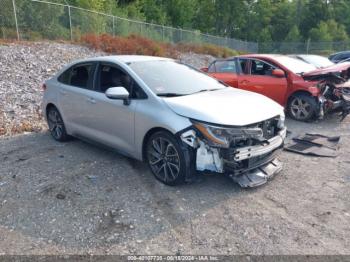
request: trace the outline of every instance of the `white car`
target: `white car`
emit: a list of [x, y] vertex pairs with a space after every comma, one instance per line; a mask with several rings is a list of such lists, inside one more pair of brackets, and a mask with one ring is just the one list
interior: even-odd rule
[[146, 161], [156, 178], [167, 185], [174, 185], [192, 180], [198, 171], [209, 171], [228, 174], [243, 187], [251, 187], [263, 184], [271, 177], [282, 169], [281, 164], [275, 157], [283, 146], [286, 133], [283, 108], [272, 100], [262, 95], [229, 87], [193, 68], [172, 59], [143, 56], [105, 56], [77, 61], [65, 67], [44, 84], [43, 110], [53, 138], [59, 141], [65, 141], [71, 136], [93, 140], [109, 146], [131, 157]]

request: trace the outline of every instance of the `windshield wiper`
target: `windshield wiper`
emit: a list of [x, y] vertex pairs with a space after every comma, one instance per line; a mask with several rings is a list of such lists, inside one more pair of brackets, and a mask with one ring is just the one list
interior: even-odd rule
[[157, 96], [168, 97], [173, 97], [186, 95], [187, 94], [173, 93], [158, 93]]
[[227, 87], [229, 87], [229, 85], [225, 83], [225, 82], [221, 80], [216, 80], [221, 84], [222, 84]]
[[197, 91], [191, 94], [193, 94], [202, 92], [213, 91], [219, 90], [222, 88], [216, 88], [214, 89], [204, 89]]

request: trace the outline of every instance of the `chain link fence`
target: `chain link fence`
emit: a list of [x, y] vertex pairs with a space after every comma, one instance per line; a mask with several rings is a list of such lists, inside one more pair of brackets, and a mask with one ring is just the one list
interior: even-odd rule
[[329, 54], [350, 49], [350, 42], [316, 42], [309, 41], [305, 42], [281, 42], [259, 43], [259, 53], [270, 53], [291, 54], [315, 54], [324, 55], [328, 56]]
[[90, 33], [98, 34], [102, 34], [106, 33], [111, 35], [126, 36], [133, 34], [137, 34], [154, 40], [173, 43], [181, 42], [202, 44], [205, 43], [232, 48], [239, 51], [254, 52], [258, 52], [258, 44], [256, 43], [204, 34], [197, 31], [187, 30], [133, 20], [102, 13], [58, 3], [53, 3], [40, 0], [0, 0], [0, 36], [4, 39], [33, 40], [40, 40], [44, 39], [53, 40], [79, 40], [82, 35]]

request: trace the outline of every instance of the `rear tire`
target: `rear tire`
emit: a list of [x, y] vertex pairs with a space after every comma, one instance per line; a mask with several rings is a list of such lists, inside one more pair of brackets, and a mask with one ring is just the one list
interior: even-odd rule
[[52, 106], [48, 108], [47, 113], [47, 120], [49, 128], [51, 135], [55, 140], [61, 142], [68, 141], [70, 137], [69, 136], [66, 131], [65, 125], [61, 116], [61, 115], [58, 110], [55, 106]]
[[172, 186], [181, 184], [185, 182], [187, 171], [191, 169], [188, 163], [185, 158], [185, 154], [182, 147], [180, 145], [181, 141], [180, 141], [174, 136], [168, 132], [164, 131], [159, 131], [150, 136], [147, 142], [146, 147], [146, 159], [149, 167], [156, 179], [167, 185]]
[[301, 94], [296, 94], [291, 96], [289, 100], [287, 110], [288, 114], [292, 119], [300, 121], [304, 121], [306, 122], [312, 120], [316, 117], [317, 113], [318, 105], [316, 99], [310, 95], [299, 93]]

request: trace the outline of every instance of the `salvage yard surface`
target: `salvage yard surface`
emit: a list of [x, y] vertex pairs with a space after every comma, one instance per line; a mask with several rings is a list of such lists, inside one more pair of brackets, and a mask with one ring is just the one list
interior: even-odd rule
[[[11, 44], [0, 46], [0, 254], [195, 254], [350, 254], [350, 116], [341, 123], [333, 116], [329, 116], [323, 122], [303, 123], [288, 120], [287, 124], [292, 136], [313, 132], [331, 136], [341, 135], [340, 152], [338, 158], [318, 158], [283, 152], [280, 158], [284, 164], [284, 171], [265, 186], [245, 191], [227, 177], [220, 175], [201, 175], [195, 183], [174, 187], [165, 186], [155, 179], [145, 164], [98, 146], [75, 140], [65, 143], [55, 142], [48, 133], [40, 111], [41, 83], [63, 65], [75, 59], [103, 54], [78, 46], [61, 43], [35, 43], [31, 44]], [[205, 66], [213, 57], [190, 54], [183, 54], [182, 60], [198, 68]], [[13, 136], [26, 130], [39, 132]]]
[[336, 158], [318, 158], [283, 152], [280, 158], [284, 164], [284, 171], [264, 186], [254, 189], [244, 190], [222, 175], [202, 175], [196, 183], [175, 187], [168, 187], [156, 181], [145, 164], [100, 147], [76, 140], [65, 143], [55, 142], [47, 132], [23, 135], [0, 139], [0, 253], [13, 254], [221, 254], [350, 254], [350, 135], [350, 116], [341, 123], [330, 115], [325, 121], [311, 123], [302, 123], [288, 120], [287, 124], [292, 136], [309, 132], [341, 136], [340, 155]]

